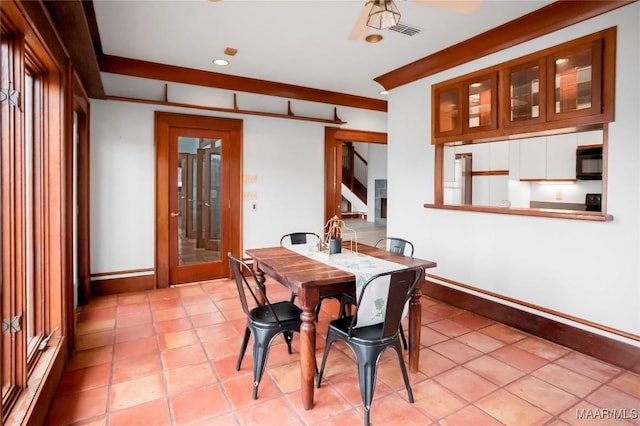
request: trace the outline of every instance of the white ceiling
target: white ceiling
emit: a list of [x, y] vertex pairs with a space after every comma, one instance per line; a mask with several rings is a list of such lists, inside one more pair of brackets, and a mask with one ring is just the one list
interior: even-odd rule
[[[441, 7], [423, 4], [409, 0], [395, 0], [402, 15], [401, 23], [422, 29], [420, 33], [411, 37], [388, 30], [376, 31], [385, 37], [379, 44], [369, 44], [362, 40], [349, 40], [349, 35], [364, 4], [364, 0], [222, 0], [217, 2], [205, 0], [94, 0], [94, 7], [104, 54], [284, 83], [380, 99], [386, 98], [378, 93], [382, 88], [374, 78], [540, 8], [552, 2], [545, 0], [482, 0], [479, 9], [468, 15], [445, 10], [445, 1], [436, 1]], [[226, 67], [213, 66], [212, 59], [224, 57], [232, 62]], [[235, 57], [224, 56], [226, 46], [239, 49]]]

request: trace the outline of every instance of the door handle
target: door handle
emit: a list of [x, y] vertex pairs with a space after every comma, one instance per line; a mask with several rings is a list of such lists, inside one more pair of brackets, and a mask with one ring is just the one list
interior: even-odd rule
[[178, 212], [171, 212], [170, 215], [172, 217], [176, 217], [180, 216], [180, 213]]

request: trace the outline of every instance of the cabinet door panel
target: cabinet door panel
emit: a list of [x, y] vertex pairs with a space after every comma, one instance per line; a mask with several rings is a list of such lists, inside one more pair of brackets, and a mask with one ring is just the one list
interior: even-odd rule
[[462, 130], [462, 124], [460, 111], [461, 107], [461, 92], [459, 84], [434, 89], [434, 95], [435, 105], [433, 105], [433, 125], [434, 127], [433, 132], [436, 137], [455, 135], [461, 134]]
[[546, 58], [542, 57], [536, 60], [512, 66], [505, 69], [503, 81], [503, 96], [507, 98], [503, 102], [503, 125], [507, 127], [544, 122], [546, 118]]
[[549, 121], [597, 114], [601, 114], [602, 61], [602, 39], [584, 44], [549, 55], [548, 62], [549, 97], [547, 107], [547, 117]]
[[494, 72], [468, 80], [462, 84], [464, 93], [463, 96], [464, 104], [463, 125], [464, 131], [480, 131], [497, 129], [497, 73]]
[[546, 175], [547, 179], [566, 179], [571, 180], [576, 178], [576, 156], [577, 136], [576, 132], [571, 134], [557, 135], [547, 137], [547, 171]]
[[519, 166], [519, 178], [522, 180], [533, 180], [546, 179], [546, 137], [535, 137], [520, 140], [519, 147], [520, 159]]

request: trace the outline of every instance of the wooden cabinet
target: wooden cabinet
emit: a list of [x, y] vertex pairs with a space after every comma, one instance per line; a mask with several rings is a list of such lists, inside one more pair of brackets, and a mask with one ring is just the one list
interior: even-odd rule
[[540, 123], [545, 121], [546, 115], [546, 57], [504, 68], [502, 83], [503, 82], [502, 90], [504, 102], [502, 102], [503, 108], [502, 114], [504, 127], [515, 127], [525, 124]]
[[497, 128], [497, 72], [493, 72], [484, 75], [480, 75], [472, 79], [467, 80], [462, 83], [463, 105], [463, 129], [466, 133], [470, 133], [479, 131], [492, 130]]
[[460, 135], [462, 132], [462, 123], [460, 115], [462, 103], [461, 93], [461, 85], [458, 83], [451, 84], [439, 85], [433, 87], [433, 97], [432, 132], [435, 137], [443, 137], [455, 135]]
[[488, 141], [507, 136], [586, 126], [614, 121], [615, 27], [486, 69], [437, 84], [432, 86], [432, 143], [445, 143], [459, 141]]
[[547, 108], [547, 120], [551, 121], [600, 114], [602, 107], [601, 103], [602, 83], [602, 38], [593, 41], [561, 49], [547, 56], [547, 78], [549, 85]]
[[433, 86], [432, 98], [433, 102], [432, 126], [433, 134], [436, 138], [465, 135], [476, 133], [497, 128], [497, 72], [491, 72], [469, 78], [453, 80], [443, 84]]

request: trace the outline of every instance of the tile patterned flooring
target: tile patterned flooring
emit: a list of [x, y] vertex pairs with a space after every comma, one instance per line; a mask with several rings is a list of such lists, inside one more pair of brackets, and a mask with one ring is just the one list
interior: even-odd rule
[[[362, 406], [353, 356], [347, 346], [332, 347], [321, 389], [316, 389], [314, 409], [306, 411], [301, 406], [299, 375], [299, 337], [294, 336], [294, 353], [289, 355], [281, 338], [274, 341], [256, 401], [251, 399], [252, 359], [249, 348], [240, 371], [234, 370], [245, 322], [233, 283], [227, 279], [175, 288], [97, 298], [77, 312], [76, 350], [68, 364], [47, 417], [46, 425], [329, 425], [362, 424]], [[416, 403], [409, 404], [394, 353], [388, 350], [381, 358], [371, 414], [372, 425], [621, 425], [640, 424], [640, 376], [469, 312], [423, 297], [420, 372], [409, 374]], [[327, 323], [337, 315], [338, 303], [330, 299], [324, 302], [318, 325], [318, 361], [321, 357]], [[288, 299], [288, 292], [276, 282], [268, 281], [269, 294], [273, 300]]]

